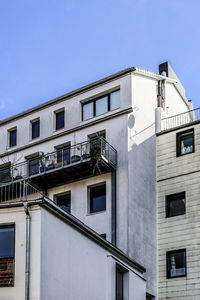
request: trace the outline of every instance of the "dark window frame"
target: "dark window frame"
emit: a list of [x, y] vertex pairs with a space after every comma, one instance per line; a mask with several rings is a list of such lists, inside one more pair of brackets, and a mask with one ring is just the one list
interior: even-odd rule
[[[166, 278], [169, 279], [179, 278], [183, 277], [187, 277], [187, 255], [186, 248], [182, 248], [184, 249], [180, 249], [168, 251], [166, 253]], [[185, 253], [185, 274], [183, 275], [171, 276], [170, 273], [171, 268], [170, 257], [171, 254], [175, 254], [177, 253]]]
[[[32, 140], [37, 138], [40, 137], [40, 119], [35, 120], [31, 121], [31, 138]], [[34, 134], [34, 127], [36, 124], [37, 122], [39, 125], [39, 134], [37, 135]]]
[[[35, 155], [35, 156], [28, 158], [27, 159], [28, 172], [28, 176], [31, 176], [39, 173], [40, 171], [40, 157], [39, 155]], [[37, 164], [36, 162], [35, 165], [31, 165], [32, 162], [35, 161], [37, 160]], [[34, 170], [34, 169], [35, 167], [39, 169], [38, 170], [37, 169], [35, 173]], [[33, 168], [31, 171], [31, 167]]]
[[70, 207], [69, 212], [63, 209], [63, 211], [67, 212], [67, 213], [71, 214], [71, 190], [67, 191], [56, 194], [53, 196], [54, 200], [58, 206], [62, 209], [58, 204], [57, 201], [58, 203], [58, 198], [63, 196], [68, 195], [70, 196]]
[[[55, 114], [55, 131], [60, 130], [65, 128], [65, 109], [62, 109], [54, 112]], [[58, 124], [58, 115], [61, 115], [59, 114], [63, 114], [63, 127], [59, 127]]]
[[[116, 276], [115, 281], [116, 279], [115, 290], [115, 295], [116, 293], [115, 298], [117, 300], [123, 300], [124, 298], [124, 272], [117, 264], [116, 267]], [[122, 283], [121, 285], [122, 289], [120, 293], [122, 294], [120, 295], [118, 295], [118, 274], [119, 272], [122, 276]]]
[[[110, 95], [115, 92], [120, 91], [120, 89], [115, 89], [117, 90], [114, 90], [108, 93], [102, 95], [98, 97], [93, 99], [86, 102], [82, 102], [81, 109], [82, 107], [81, 111], [81, 115], [82, 121], [87, 121], [88, 120], [97, 116], [96, 114], [96, 101], [100, 100], [101, 98], [108, 97], [107, 106], [107, 111], [105, 113], [110, 112], [111, 111], [110, 106], [111, 108], [110, 101]], [[93, 103], [93, 115], [92, 117], [85, 120], [84, 120], [83, 109], [84, 105], [90, 104], [88, 103]], [[103, 113], [99, 115], [98, 116], [99, 116], [103, 114], [105, 114]]]
[[15, 224], [11, 223], [12, 224], [0, 225], [0, 228], [8, 228], [12, 227], [14, 232], [13, 247], [13, 256], [8, 256], [4, 258], [3, 257], [1, 258], [0, 259], [6, 259], [4, 260], [9, 259], [7, 260], [12, 259], [13, 259], [13, 262], [9, 262], [9, 263], [13, 263], [13, 282], [8, 284], [0, 284], [0, 288], [3, 287], [14, 287], [15, 279], [15, 255], [16, 257], [15, 250], [15, 245], [16, 239], [15, 241], [16, 237], [15, 232], [16, 231]]
[[[105, 181], [100, 183], [99, 183], [89, 186], [88, 187], [88, 214], [91, 215], [99, 213], [102, 213], [106, 211], [107, 207], [107, 186]], [[105, 208], [104, 210], [94, 211], [94, 208], [93, 210], [92, 212], [91, 197], [91, 190], [96, 188], [103, 187], [105, 186]]]
[[[9, 148], [14, 147], [17, 145], [17, 128], [16, 128], [9, 130]], [[12, 135], [15, 131], [16, 136], [15, 139], [15, 143], [13, 143], [12, 139]]]
[[[195, 151], [195, 141], [194, 128], [184, 131], [176, 133], [176, 155], [177, 157], [184, 156], [188, 154], [194, 153]], [[193, 138], [193, 142], [192, 147], [193, 145], [193, 151], [185, 153], [182, 154], [181, 151], [181, 137], [188, 134], [192, 134]]]
[[[171, 194], [166, 196], [165, 199], [165, 204], [166, 218], [177, 217], [175, 216], [185, 215], [186, 213], [186, 194], [185, 192], [181, 192], [179, 193]], [[170, 215], [169, 208], [169, 202], [173, 200], [174, 198], [174, 200], [180, 198], [180, 197], [184, 197], [185, 200], [185, 204], [184, 213], [180, 213], [182, 212], [175, 214], [177, 215]]]

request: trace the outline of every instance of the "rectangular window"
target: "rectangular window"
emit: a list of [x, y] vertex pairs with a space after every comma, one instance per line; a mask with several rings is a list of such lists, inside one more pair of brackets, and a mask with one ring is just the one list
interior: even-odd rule
[[186, 154], [193, 153], [194, 151], [194, 131], [193, 129], [188, 131], [177, 133], [177, 156], [181, 156]]
[[17, 129], [12, 129], [14, 130], [10, 130], [9, 133], [9, 147], [12, 147], [17, 145]]
[[96, 116], [98, 116], [112, 110], [116, 109], [120, 107], [120, 90], [117, 90], [106, 95], [95, 99], [88, 102], [82, 104], [82, 121], [87, 120]]
[[186, 205], [185, 196], [185, 192], [180, 193], [166, 196], [166, 217], [171, 217], [185, 214], [186, 212]]
[[15, 249], [15, 234], [14, 225], [10, 225], [8, 226], [0, 226], [0, 287], [11, 286], [15, 285], [14, 284], [14, 259], [15, 253], [14, 255]]
[[90, 208], [90, 213], [94, 213], [104, 211], [106, 210], [106, 185], [105, 183], [103, 184], [92, 187], [89, 188], [89, 192]]
[[57, 152], [57, 162], [58, 166], [61, 166], [62, 164], [65, 165], [70, 163], [70, 146], [67, 147], [58, 149]]
[[58, 206], [68, 213], [71, 213], [71, 193], [69, 190], [68, 192], [62, 193], [54, 196], [54, 199]]
[[57, 130], [61, 129], [65, 127], [65, 114], [64, 110], [63, 110], [59, 112], [55, 112], [56, 122], [56, 130]]
[[166, 253], [167, 263], [167, 278], [183, 277], [186, 276], [186, 249], [182, 249], [180, 250], [170, 251]]
[[124, 273], [117, 265], [116, 270], [116, 300], [123, 300], [124, 298]]
[[35, 121], [31, 122], [32, 124], [31, 123], [32, 127], [32, 139], [34, 139], [40, 136], [40, 120]]
[[29, 176], [34, 175], [39, 173], [39, 157], [35, 157], [35, 158], [28, 159], [28, 174]]
[[8, 164], [0, 166], [0, 182], [3, 182], [1, 183], [11, 181], [12, 177], [11, 179], [11, 169], [10, 164], [6, 165]]

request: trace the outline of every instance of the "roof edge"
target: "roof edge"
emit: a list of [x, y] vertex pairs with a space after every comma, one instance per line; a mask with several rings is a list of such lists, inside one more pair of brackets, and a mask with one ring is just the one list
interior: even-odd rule
[[[75, 217], [67, 213], [51, 201], [48, 199], [44, 197], [44, 201], [41, 205], [50, 210], [50, 211], [58, 216], [70, 225], [78, 230], [88, 237], [93, 240], [105, 249], [109, 251], [118, 258], [120, 259], [136, 270], [143, 274], [146, 270], [144, 267], [132, 259], [128, 256], [122, 251], [118, 248], [113, 245], [109, 242], [104, 239], [97, 233], [78, 219]], [[139, 274], [136, 275], [140, 276]]]
[[20, 113], [0, 121], [0, 126], [25, 116], [32, 113], [61, 101], [65, 99], [69, 98], [87, 91], [105, 83], [113, 80], [135, 71], [137, 69], [134, 67], [130, 67], [114, 74], [108, 76], [99, 80], [72, 91], [61, 96], [57, 97], [38, 105]]

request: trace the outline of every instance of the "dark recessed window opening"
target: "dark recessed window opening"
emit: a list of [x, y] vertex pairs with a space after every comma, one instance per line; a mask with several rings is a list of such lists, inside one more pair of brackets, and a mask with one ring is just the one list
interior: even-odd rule
[[146, 300], [151, 300], [155, 299], [155, 297], [149, 294], [146, 294]]
[[70, 146], [63, 148], [57, 150], [57, 163], [64, 164], [64, 165], [68, 163], [70, 163]]
[[9, 286], [13, 286], [14, 284], [14, 266], [15, 238], [15, 234], [14, 225], [9, 225], [11, 226], [1, 226], [0, 229], [0, 287]]
[[177, 156], [181, 156], [186, 154], [193, 153], [194, 151], [194, 130], [188, 130], [190, 131], [182, 132], [178, 133], [177, 136]]
[[28, 175], [30, 176], [36, 174], [40, 173], [39, 172], [39, 158], [37, 157], [33, 158], [32, 158], [28, 160]]
[[17, 130], [15, 129], [9, 132], [9, 147], [11, 147], [16, 146], [17, 142]]
[[183, 277], [186, 276], [186, 249], [183, 249], [179, 250], [171, 251], [167, 252], [167, 278]]
[[181, 193], [175, 194], [166, 196], [166, 217], [171, 217], [185, 214], [186, 212], [186, 207], [185, 192], [183, 192]]
[[112, 110], [116, 109], [120, 107], [120, 90], [116, 90], [118, 91], [113, 92], [101, 97], [95, 99], [88, 102], [82, 104], [82, 121], [87, 120], [96, 116], [98, 116]]
[[67, 193], [63, 193], [59, 195], [55, 195], [55, 199], [58, 206], [68, 213], [71, 213], [71, 192], [65, 192]]
[[40, 121], [38, 120], [33, 122], [32, 123], [32, 139], [34, 139], [40, 136]]
[[65, 114], [64, 115], [64, 110], [60, 112], [56, 112], [56, 130], [58, 130], [64, 128], [65, 124], [64, 116]]
[[117, 267], [116, 268], [116, 300], [123, 300], [124, 298], [124, 272], [120, 269]]
[[94, 213], [104, 211], [106, 210], [106, 184], [101, 184], [103, 185], [94, 186], [96, 187], [91, 187], [89, 191], [90, 191], [90, 213]]
[[11, 180], [11, 171], [10, 164], [9, 166], [3, 167], [4, 166], [0, 167], [0, 182], [7, 182]]

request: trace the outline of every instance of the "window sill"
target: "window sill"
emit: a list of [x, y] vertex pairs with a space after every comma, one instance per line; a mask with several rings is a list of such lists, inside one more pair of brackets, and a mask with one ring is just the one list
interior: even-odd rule
[[94, 215], [106, 213], [107, 210], [105, 210], [101, 211], [92, 213], [89, 213], [85, 216], [94, 216]]

